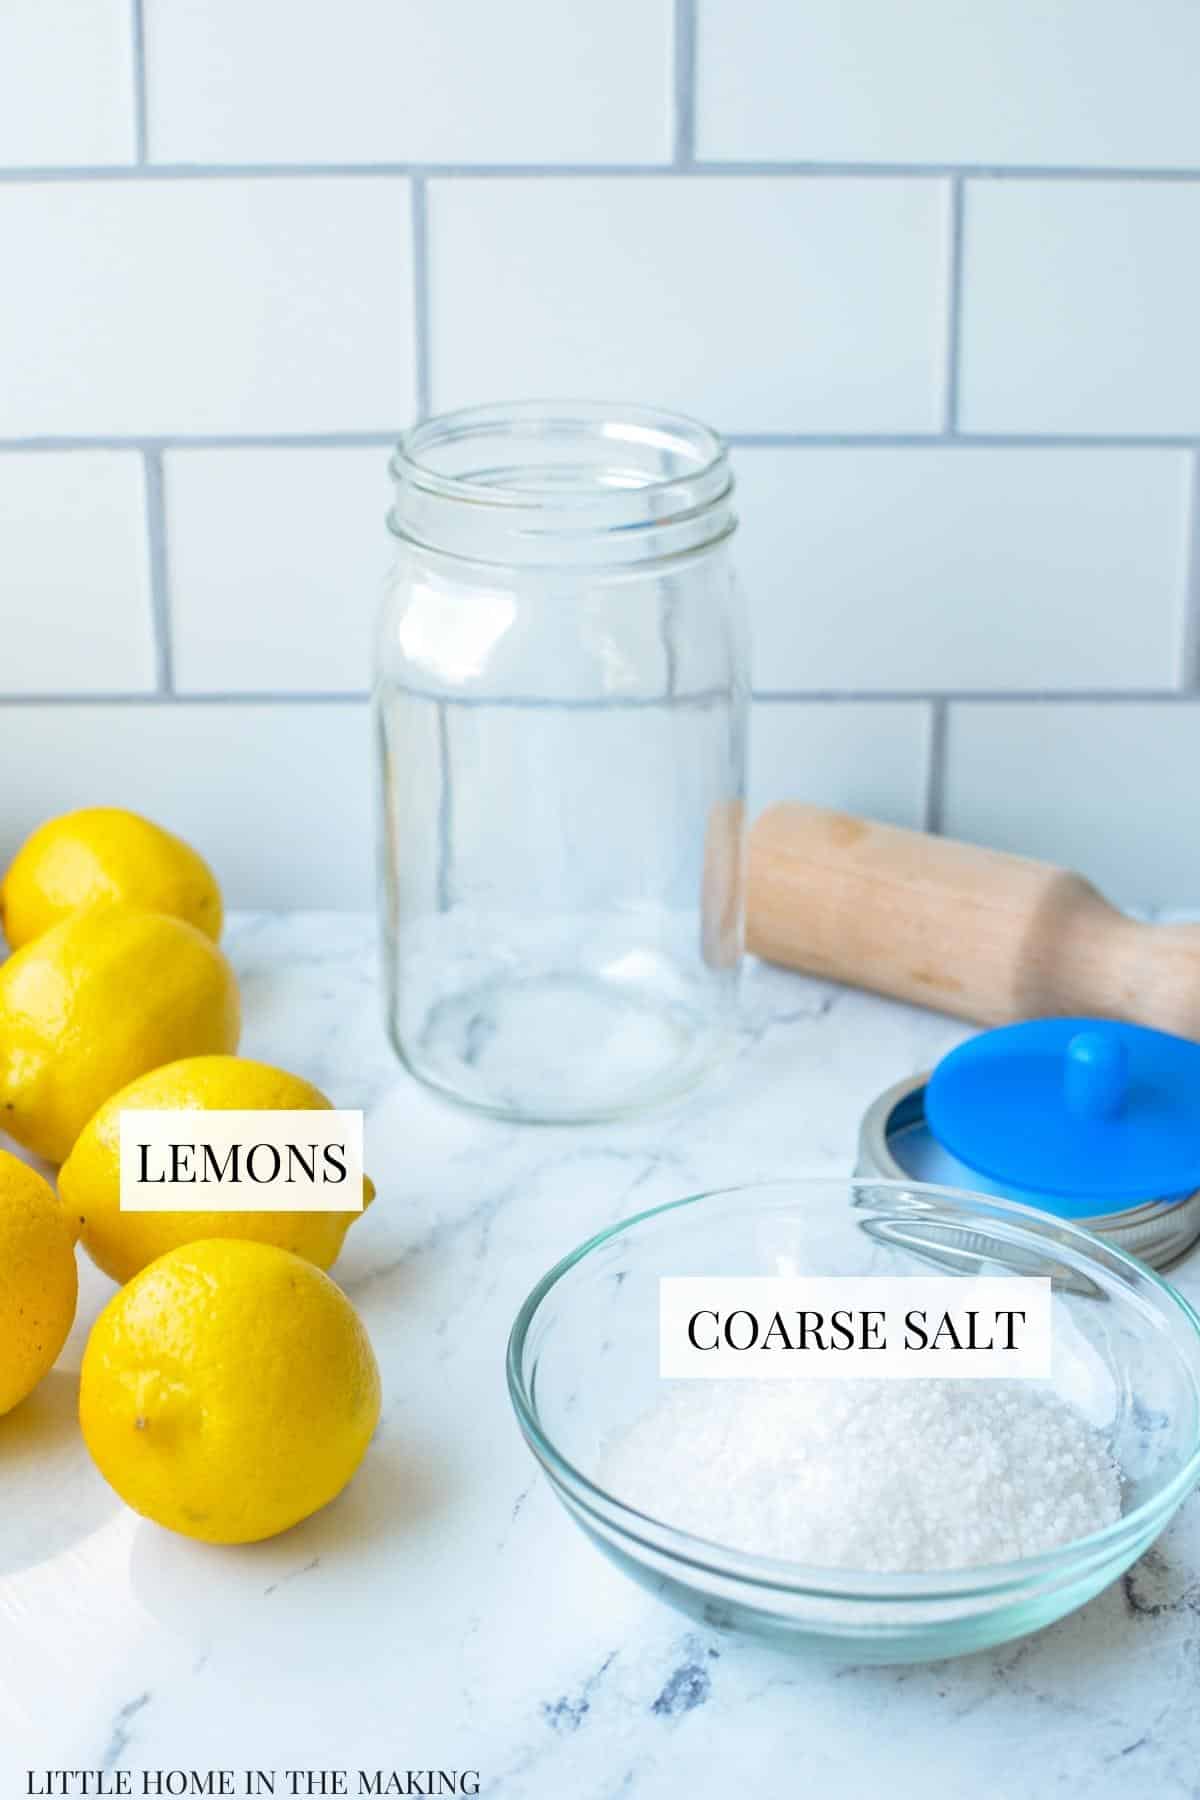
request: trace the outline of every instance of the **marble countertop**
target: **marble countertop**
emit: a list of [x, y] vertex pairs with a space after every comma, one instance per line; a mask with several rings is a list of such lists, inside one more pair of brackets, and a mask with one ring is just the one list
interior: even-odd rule
[[[356, 1482], [333, 1507], [271, 1544], [224, 1551], [181, 1541], [128, 1513], [90, 1467], [74, 1425], [77, 1374], [88, 1328], [112, 1288], [85, 1262], [79, 1321], [59, 1367], [28, 1404], [0, 1423], [0, 1800], [29, 1793], [28, 1766], [135, 1772], [211, 1768], [278, 1770], [278, 1794], [291, 1794], [284, 1770], [479, 1769], [483, 1795], [510, 1800], [651, 1800], [790, 1791], [993, 1800], [1056, 1795], [1194, 1797], [1200, 1790], [1200, 1503], [1190, 1501], [1152, 1554], [1072, 1619], [1003, 1650], [936, 1665], [876, 1669], [819, 1663], [703, 1631], [639, 1591], [597, 1554], [551, 1496], [519, 1437], [506, 1396], [502, 1352], [513, 1313], [536, 1276], [583, 1236], [631, 1212], [703, 1187], [794, 1173], [848, 1172], [863, 1106], [893, 1080], [926, 1068], [965, 1033], [955, 1022], [752, 964], [737, 1061], [682, 1110], [613, 1127], [519, 1128], [468, 1115], [432, 1097], [397, 1067], [381, 1032], [373, 921], [354, 915], [236, 916], [226, 942], [244, 985], [245, 1052], [298, 1069], [344, 1106], [366, 1109], [368, 1160], [381, 1200], [352, 1232], [336, 1274], [366, 1318], [385, 1374], [385, 1410], [379, 1436]], [[1200, 1254], [1174, 1276], [1200, 1301]]]

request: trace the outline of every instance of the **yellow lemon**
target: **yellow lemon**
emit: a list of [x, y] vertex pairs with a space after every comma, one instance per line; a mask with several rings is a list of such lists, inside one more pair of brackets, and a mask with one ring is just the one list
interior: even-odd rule
[[12, 949], [20, 948], [79, 908], [105, 902], [122, 902], [184, 919], [217, 941], [222, 927], [222, 899], [213, 873], [196, 851], [175, 835], [135, 813], [117, 808], [86, 808], [56, 817], [39, 826], [21, 846], [0, 888], [0, 918]]
[[[78, 1221], [84, 1246], [94, 1262], [113, 1279], [124, 1283], [165, 1252], [203, 1238], [245, 1238], [277, 1245], [327, 1269], [335, 1262], [356, 1213], [195, 1211], [160, 1213], [120, 1212], [119, 1114], [125, 1109], [182, 1109], [202, 1111], [327, 1109], [331, 1104], [324, 1094], [303, 1079], [249, 1059], [216, 1055], [188, 1058], [153, 1070], [112, 1095], [83, 1129], [59, 1175], [59, 1190], [69, 1214]], [[370, 1204], [374, 1188], [364, 1181], [364, 1204]]]
[[143, 1072], [186, 1055], [236, 1050], [239, 1032], [239, 1001], [234, 973], [219, 949], [202, 933], [180, 919], [123, 906], [103, 906], [75, 912], [0, 964], [0, 1125], [16, 1140], [53, 1163], [63, 1161], [85, 1123], [109, 1096]]
[[67, 1215], [46, 1181], [12, 1154], [0, 1150], [0, 1415], [5, 1414], [27, 1397], [56, 1362], [74, 1320], [77, 1301], [77, 1273], [73, 1233]]
[[214, 1543], [245, 1543], [276, 1535], [326, 1505], [345, 1487], [362, 1461], [380, 1414], [380, 1375], [366, 1330], [340, 1288], [311, 1264], [276, 1247], [242, 1240], [210, 1240], [175, 1249], [145, 1269], [114, 1297], [93, 1328], [81, 1371], [80, 1418], [86, 1445], [104, 1478], [133, 1510], [180, 1534]]

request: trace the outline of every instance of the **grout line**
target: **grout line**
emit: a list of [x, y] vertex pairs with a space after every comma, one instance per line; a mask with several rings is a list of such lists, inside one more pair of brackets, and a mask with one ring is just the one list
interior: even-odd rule
[[[990, 690], [950, 689], [937, 691], [893, 689], [764, 690], [751, 695], [756, 705], [824, 706], [840, 704], [917, 705], [972, 704], [983, 706], [1044, 704], [1075, 705], [1200, 704], [1200, 693], [1177, 688], [1113, 690]], [[169, 693], [113, 690], [94, 692], [51, 691], [27, 693], [0, 693], [0, 706], [69, 705], [150, 705], [163, 703], [197, 705], [338, 705], [366, 703], [371, 697], [369, 689], [323, 690], [173, 691]], [[614, 709], [647, 708], [661, 703], [661, 696], [589, 702], [565, 702], [515, 699], [461, 700], [459, 704], [506, 706], [532, 705], [571, 706], [593, 710], [608, 705]], [[677, 695], [673, 703], [679, 704], [693, 696]], [[696, 697], [707, 701], [708, 693]]]
[[928, 757], [924, 814], [924, 827], [927, 832], [941, 834], [944, 823], [944, 808], [948, 731], [948, 707], [945, 699], [935, 699], [930, 705], [928, 737]]
[[951, 184], [945, 387], [945, 430], [950, 435], [957, 435], [959, 422], [959, 399], [961, 360], [965, 192], [962, 177], [955, 177]]
[[170, 692], [114, 691], [97, 692], [61, 692], [0, 694], [0, 707], [57, 706], [142, 706], [165, 705], [171, 706], [316, 705], [364, 704], [370, 700], [369, 690], [323, 691]]
[[690, 169], [695, 163], [695, 145], [697, 38], [696, 0], [674, 0], [674, 146], [673, 165], [678, 170]]
[[670, 161], [654, 162], [530, 164], [486, 164], [419, 162], [170, 163], [18, 166], [0, 166], [0, 183], [43, 183], [93, 181], [253, 180], [356, 179], [534, 179], [589, 176], [610, 177], [662, 176], [671, 172]]
[[1195, 449], [1200, 443], [1197, 434], [1122, 434], [1012, 433], [952, 432], [944, 430], [922, 433], [874, 433], [722, 432], [724, 442], [735, 448], [785, 448], [796, 447], [837, 448], [976, 449]]
[[834, 704], [846, 702], [892, 704], [937, 702], [972, 703], [987, 705], [1046, 703], [1065, 704], [1136, 704], [1148, 702], [1196, 704], [1197, 694], [1181, 688], [1077, 689], [982, 689], [960, 688], [932, 689], [859, 689], [847, 688], [804, 691], [782, 690], [755, 691], [753, 698], [759, 704]]
[[1192, 692], [1200, 691], [1200, 453], [1193, 452], [1189, 477], [1188, 523], [1183, 572], [1183, 613], [1181, 637], [1179, 674], [1182, 689]]
[[315, 433], [156, 435], [65, 435], [0, 438], [0, 452], [47, 452], [103, 449], [157, 451], [172, 449], [327, 448], [384, 447], [395, 445], [396, 430]]
[[[943, 429], [924, 433], [870, 432], [728, 431], [722, 434], [725, 443], [735, 449], [774, 448], [821, 448], [992, 449], [1177, 450], [1200, 450], [1200, 434], [1123, 434], [951, 433]], [[204, 450], [208, 449], [392, 447], [397, 437], [396, 428], [300, 433], [97, 434], [0, 436], [0, 453], [51, 452], [94, 450]]]
[[174, 685], [173, 653], [166, 540], [166, 517], [162, 452], [156, 449], [144, 452], [144, 462], [151, 605], [155, 652], [157, 695], [172, 696]]
[[694, 159], [681, 166], [665, 162], [527, 163], [470, 163], [410, 162], [178, 163], [0, 166], [0, 182], [16, 183], [138, 179], [353, 178], [435, 177], [439, 179], [558, 179], [566, 177], [634, 178], [676, 176], [727, 179], [762, 177], [851, 179], [964, 178], [1004, 181], [1200, 183], [1200, 167], [1098, 167], [1030, 165], [1008, 167], [963, 163], [917, 163], [829, 162], [795, 160], [729, 162]]
[[131, 48], [133, 67], [133, 90], [136, 173], [142, 173], [148, 160], [146, 41], [144, 0], [130, 0]]
[[411, 182], [411, 207], [413, 282], [413, 315], [415, 370], [416, 417], [418, 422], [428, 418], [431, 410], [430, 299], [428, 247], [428, 198], [426, 180], [419, 176]]
[[664, 660], [664, 687], [666, 696], [673, 699], [678, 690], [679, 659], [676, 639], [677, 619], [677, 595], [675, 583], [669, 578], [660, 584], [659, 634]]

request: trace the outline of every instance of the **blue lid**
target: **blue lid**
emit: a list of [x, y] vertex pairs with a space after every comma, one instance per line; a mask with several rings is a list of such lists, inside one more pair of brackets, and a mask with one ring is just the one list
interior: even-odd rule
[[1060, 1216], [1085, 1216], [1097, 1201], [1116, 1207], [1177, 1198], [1200, 1188], [1200, 1044], [1135, 1025], [1086, 1019], [1046, 1019], [995, 1029], [972, 1039], [946, 1056], [931, 1075], [925, 1094], [925, 1117], [935, 1137], [953, 1156], [988, 1178], [1035, 1192]]

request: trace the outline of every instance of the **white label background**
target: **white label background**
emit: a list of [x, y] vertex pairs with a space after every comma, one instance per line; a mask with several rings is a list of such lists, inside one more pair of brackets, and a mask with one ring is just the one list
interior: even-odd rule
[[[231, 1110], [129, 1109], [120, 1113], [120, 1210], [127, 1212], [361, 1212], [363, 1208], [363, 1115], [361, 1111], [315, 1110]], [[224, 1181], [144, 1182], [140, 1180], [140, 1145], [148, 1145], [147, 1159], [152, 1173], [169, 1171], [171, 1144], [197, 1145], [191, 1164], [197, 1172], [202, 1166], [202, 1146], [209, 1145], [222, 1165], [234, 1145], [245, 1151], [255, 1144], [273, 1144], [281, 1153], [281, 1173], [271, 1182], [254, 1182], [243, 1177], [237, 1186]], [[337, 1146], [343, 1153], [347, 1177], [341, 1182], [308, 1182], [297, 1164], [292, 1165], [297, 1178], [289, 1183], [287, 1145], [294, 1144], [306, 1151], [316, 1144], [318, 1177], [323, 1171], [322, 1146]], [[260, 1170], [268, 1160], [261, 1152], [253, 1161]]]
[[[1051, 1285], [1049, 1277], [700, 1277], [663, 1277], [660, 1281], [660, 1374], [663, 1378], [740, 1379], [936, 1378], [947, 1379], [1044, 1378], [1051, 1374]], [[717, 1312], [723, 1321], [730, 1313], [750, 1311], [760, 1321], [760, 1342], [778, 1311], [791, 1341], [798, 1340], [798, 1310], [823, 1313], [827, 1325], [832, 1312], [881, 1312], [886, 1315], [877, 1334], [887, 1348], [821, 1351], [811, 1344], [803, 1350], [786, 1348], [730, 1350], [720, 1337], [718, 1350], [698, 1350], [689, 1342], [688, 1323], [696, 1312]], [[1025, 1311], [1026, 1319], [1014, 1321], [1014, 1350], [956, 1350], [949, 1345], [925, 1349], [904, 1349], [907, 1313], [923, 1310], [929, 1337], [948, 1311], [964, 1343], [968, 1332], [967, 1311], [978, 1312], [977, 1339], [1006, 1342], [1007, 1319], [992, 1329], [997, 1311]], [[698, 1332], [706, 1343], [715, 1337], [714, 1321], [707, 1317]], [[742, 1343], [750, 1328], [744, 1319], [736, 1322], [735, 1338]]]

